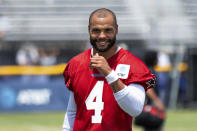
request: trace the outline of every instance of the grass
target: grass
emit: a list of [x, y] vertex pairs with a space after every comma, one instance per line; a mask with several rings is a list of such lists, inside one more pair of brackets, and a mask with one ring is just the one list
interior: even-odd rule
[[59, 131], [61, 130], [61, 126], [63, 122], [64, 117], [64, 113], [62, 113], [58, 112], [58, 113], [53, 112], [51, 112], [46, 113], [26, 113], [8, 114], [1, 114], [0, 117], [0, 131]]
[[[0, 131], [61, 131], [61, 129], [64, 117], [64, 112], [47, 112], [45, 113], [42, 112], [38, 113], [12, 113], [0, 114]], [[197, 110], [176, 110], [172, 111], [168, 111], [167, 116], [166, 122], [164, 127], [165, 131], [197, 131]], [[142, 129], [134, 126], [132, 131], [142, 131]]]

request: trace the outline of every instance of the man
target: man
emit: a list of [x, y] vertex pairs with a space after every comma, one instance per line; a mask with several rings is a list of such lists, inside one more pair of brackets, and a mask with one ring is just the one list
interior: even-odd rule
[[62, 130], [65, 131], [108, 131], [127, 131], [131, 130], [132, 118], [140, 114], [144, 106], [145, 92], [148, 88], [151, 88], [155, 77], [141, 61], [125, 49], [120, 48], [115, 45], [116, 40], [116, 36], [118, 32], [118, 27], [115, 14], [111, 11], [104, 8], [100, 8], [91, 13], [89, 20], [89, 26], [88, 26], [90, 38], [90, 43], [94, 47], [76, 56], [68, 63], [64, 72], [65, 82], [67, 87], [70, 91], [70, 96]]

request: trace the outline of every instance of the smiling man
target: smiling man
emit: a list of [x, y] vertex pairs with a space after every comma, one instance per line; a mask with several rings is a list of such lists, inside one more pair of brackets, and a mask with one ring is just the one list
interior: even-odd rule
[[89, 25], [90, 41], [91, 45], [98, 51], [100, 52], [104, 52], [108, 50], [115, 44], [116, 40], [116, 35], [118, 32], [118, 26], [117, 24], [115, 14], [114, 16], [113, 12], [108, 12], [104, 10], [99, 10], [101, 11], [96, 11], [91, 14], [89, 21]]
[[88, 26], [90, 38], [90, 42], [93, 48], [90, 49], [74, 57], [67, 65], [64, 72], [65, 83], [70, 92], [70, 96], [64, 121], [62, 131], [108, 131], [132, 131], [132, 118], [140, 114], [144, 106], [145, 94], [146, 90], [153, 87], [155, 77], [148, 69], [141, 60], [136, 57], [126, 50], [116, 46], [116, 36], [118, 32], [118, 27], [115, 14], [110, 9], [100, 8], [91, 13], [89, 20], [89, 26]]

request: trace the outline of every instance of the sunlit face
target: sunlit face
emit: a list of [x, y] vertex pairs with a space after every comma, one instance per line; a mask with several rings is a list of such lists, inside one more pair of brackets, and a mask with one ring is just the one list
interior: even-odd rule
[[91, 20], [91, 24], [89, 26], [90, 42], [91, 44], [97, 51], [102, 52], [108, 51], [115, 43], [116, 41], [116, 35], [118, 31], [118, 27], [119, 26], [115, 25], [113, 17], [110, 15], [107, 16], [103, 18], [100, 18], [95, 15], [96, 16], [93, 16]]

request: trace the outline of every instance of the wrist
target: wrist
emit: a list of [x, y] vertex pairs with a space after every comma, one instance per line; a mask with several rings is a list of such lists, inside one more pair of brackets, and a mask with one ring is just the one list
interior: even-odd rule
[[113, 69], [109, 74], [105, 77], [109, 85], [110, 84], [111, 84], [119, 79], [118, 75], [116, 73]]
[[106, 78], [112, 71], [112, 69], [109, 70], [104, 72], [103, 73]]

